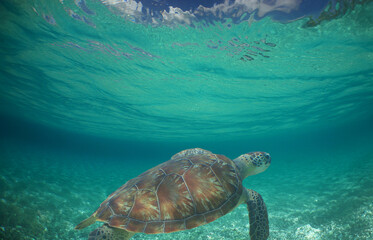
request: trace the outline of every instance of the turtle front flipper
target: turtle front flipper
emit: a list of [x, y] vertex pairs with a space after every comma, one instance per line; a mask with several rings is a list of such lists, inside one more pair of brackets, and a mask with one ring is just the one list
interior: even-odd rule
[[127, 240], [131, 238], [135, 233], [126, 231], [126, 230], [115, 228], [110, 227], [106, 224], [105, 224], [100, 227], [96, 229], [89, 234], [89, 236], [88, 240]]
[[247, 205], [249, 213], [250, 232], [250, 236], [251, 240], [265, 240], [268, 238], [269, 234], [269, 226], [267, 209], [263, 199], [260, 194], [253, 190], [249, 189], [247, 189]]

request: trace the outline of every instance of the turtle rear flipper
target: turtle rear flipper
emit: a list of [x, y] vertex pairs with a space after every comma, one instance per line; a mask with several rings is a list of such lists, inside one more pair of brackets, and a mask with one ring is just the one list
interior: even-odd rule
[[91, 225], [96, 222], [96, 217], [93, 215], [88, 218], [79, 223], [75, 228], [75, 229], [79, 230]]
[[250, 236], [251, 240], [265, 240], [268, 238], [269, 234], [269, 226], [267, 209], [263, 199], [260, 194], [253, 190], [249, 189], [247, 189], [247, 205], [249, 213], [250, 232]]
[[115, 228], [110, 227], [106, 224], [105, 224], [100, 227], [96, 229], [89, 234], [89, 236], [88, 240], [127, 240], [131, 238], [134, 234], [134, 233], [126, 231], [126, 230]]

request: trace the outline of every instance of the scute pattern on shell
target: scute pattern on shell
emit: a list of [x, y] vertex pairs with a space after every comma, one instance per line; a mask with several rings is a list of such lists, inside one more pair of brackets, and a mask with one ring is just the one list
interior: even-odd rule
[[110, 226], [134, 232], [157, 233], [166, 233], [194, 228], [213, 221], [229, 212], [237, 205], [242, 193], [242, 182], [233, 161], [223, 155], [217, 155], [207, 152], [199, 152], [189, 155], [182, 152], [178, 156], [147, 171], [135, 178], [130, 180], [107, 198], [94, 213], [98, 221], [107, 222]]

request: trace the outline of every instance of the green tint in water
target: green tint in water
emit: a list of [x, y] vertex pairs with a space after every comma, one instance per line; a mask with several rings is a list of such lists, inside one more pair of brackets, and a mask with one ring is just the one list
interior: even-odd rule
[[[124, 156], [113, 160], [108, 157], [97, 158], [65, 153], [60, 153], [38, 148], [5, 144], [1, 142], [0, 162], [2, 167], [0, 171], [0, 239], [87, 239], [88, 233], [101, 224], [98, 223], [81, 231], [74, 230], [74, 226], [94, 212], [108, 195], [130, 179], [135, 177], [144, 171], [166, 160], [158, 157], [161, 152], [155, 152], [154, 158], [146, 160]], [[367, 146], [352, 147], [345, 146], [343, 150], [330, 149], [325, 152], [312, 152], [300, 151], [286, 155], [272, 154], [272, 164], [269, 169], [258, 175], [248, 177], [244, 182], [245, 186], [261, 193], [268, 207], [270, 226], [270, 240], [281, 239], [296, 240], [301, 239], [324, 240], [368, 240], [372, 238], [373, 208], [373, 179], [371, 175], [373, 168], [373, 154]], [[132, 240], [171, 240], [175, 239], [200, 240], [210, 239], [215, 240], [248, 240], [249, 222], [246, 206], [242, 205], [227, 215], [209, 224], [190, 230], [167, 234], [148, 235], [136, 234]], [[237, 155], [230, 152], [228, 146], [220, 152], [234, 159]], [[145, 151], [139, 147], [137, 151]], [[282, 154], [289, 151], [283, 149]]]
[[[201, 23], [194, 28], [182, 26], [175, 28], [146, 26], [127, 21], [112, 13], [98, 1], [87, 1], [92, 13], [84, 12], [73, 0], [55, 1], [39, 1], [5, 0], [0, 3], [0, 239], [86, 239], [93, 227], [78, 231], [73, 229], [76, 224], [90, 215], [109, 194], [130, 179], [169, 158], [178, 151], [193, 147], [201, 147], [233, 158], [247, 151], [266, 151], [272, 154], [272, 165], [265, 173], [247, 179], [244, 184], [262, 194], [269, 211], [271, 239], [369, 240], [373, 238], [372, 120], [373, 92], [373, 3], [357, 7], [340, 18], [324, 22], [314, 28], [303, 28], [306, 19], [285, 24], [277, 23], [265, 18], [258, 22], [234, 24], [229, 21], [208, 26]], [[161, 235], [136, 235], [133, 239], [220, 239], [239, 240], [248, 238], [248, 219], [246, 207], [241, 206], [230, 214], [212, 223], [193, 230]]]
[[[297, 21], [286, 24], [272, 22], [269, 18], [249, 24], [245, 22], [237, 25], [226, 22], [207, 27], [201, 24], [193, 28], [181, 26], [176, 28], [162, 27], [154, 28], [126, 21], [112, 14], [99, 4], [87, 2], [95, 15], [84, 14], [73, 2], [67, 1], [62, 6], [58, 1], [46, 6], [39, 2], [29, 5], [25, 4], [19, 9], [21, 17], [8, 11], [6, 24], [1, 26], [6, 45], [13, 48], [3, 50], [1, 100], [6, 103], [2, 110], [50, 125], [85, 133], [128, 139], [197, 139], [206, 140], [214, 138], [236, 139], [241, 137], [268, 134], [278, 131], [339, 124], [372, 114], [368, 106], [372, 105], [372, 50], [373, 33], [372, 4], [357, 7], [354, 11], [340, 19], [324, 23], [314, 28], [301, 28], [305, 21]], [[88, 25], [81, 20], [70, 17], [68, 9], [87, 18]]]

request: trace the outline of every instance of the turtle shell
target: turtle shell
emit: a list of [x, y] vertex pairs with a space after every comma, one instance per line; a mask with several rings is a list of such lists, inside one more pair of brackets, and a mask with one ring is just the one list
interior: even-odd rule
[[216, 155], [201, 149], [193, 149], [183, 151], [173, 156], [172, 159], [149, 170], [129, 181], [113, 193], [104, 201], [93, 215], [98, 221], [107, 222], [109, 226], [123, 229], [133, 232], [143, 232], [148, 234], [173, 232], [197, 227], [211, 222], [233, 210], [238, 203], [242, 193], [242, 182], [233, 161], [222, 155]]

